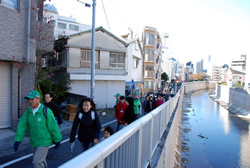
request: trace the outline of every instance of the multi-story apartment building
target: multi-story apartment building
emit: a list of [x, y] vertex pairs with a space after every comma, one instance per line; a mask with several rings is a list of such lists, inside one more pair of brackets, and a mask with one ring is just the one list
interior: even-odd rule
[[70, 35], [87, 30], [91, 29], [91, 27], [90, 25], [82, 24], [78, 23], [76, 19], [75, 18], [63, 16], [59, 15], [55, 6], [50, 4], [45, 4], [44, 7], [45, 10], [44, 14], [48, 22], [50, 22], [54, 27], [54, 35], [55, 39], [61, 38], [61, 37]]
[[232, 86], [235, 86], [236, 82], [239, 81], [240, 81], [243, 86], [247, 89], [248, 87], [248, 83], [250, 83], [246, 80], [247, 78], [247, 55], [241, 55], [241, 58], [239, 59], [233, 59], [231, 63], [231, 67], [230, 69], [232, 74], [231, 75], [231, 81]]
[[161, 77], [162, 69], [161, 71], [162, 54], [161, 49], [162, 51], [162, 42], [161, 37], [159, 33], [156, 28], [149, 27], [145, 27], [144, 29], [143, 36], [144, 34], [143, 42], [144, 58], [143, 77], [144, 84], [143, 87], [143, 93], [146, 93], [150, 91], [157, 91], [161, 86]]
[[220, 66], [215, 66], [214, 64], [212, 71], [212, 81], [220, 81], [221, 80], [220, 73], [222, 67]]
[[239, 59], [233, 59], [231, 63], [231, 68], [238, 71], [245, 72], [246, 70], [246, 62], [247, 56], [245, 55], [241, 55], [241, 58]]
[[[45, 44], [48, 41], [42, 37], [36, 32], [41, 32], [45, 30], [37, 26], [43, 25], [43, 17], [43, 0], [27, 0], [23, 1], [17, 0], [0, 0], [0, 28], [1, 26], [0, 35], [1, 38], [0, 43], [0, 108], [0, 128], [11, 128], [15, 129], [18, 120], [25, 110], [26, 105], [26, 101], [24, 98], [29, 92], [31, 90], [35, 89], [36, 57], [36, 53], [43, 53], [46, 49], [40, 46], [42, 39]], [[53, 48], [53, 44], [52, 47], [46, 46], [49, 48]], [[36, 30], [40, 28], [39, 31]]]

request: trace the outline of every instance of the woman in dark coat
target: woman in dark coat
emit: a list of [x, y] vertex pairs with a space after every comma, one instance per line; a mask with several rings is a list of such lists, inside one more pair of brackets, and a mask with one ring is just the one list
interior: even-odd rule
[[151, 111], [156, 108], [156, 103], [153, 97], [153, 95], [151, 95], [150, 94], [149, 99], [147, 102], [145, 110], [145, 113], [149, 113]]
[[124, 121], [124, 126], [126, 126], [136, 120], [136, 115], [134, 113], [134, 99], [131, 97], [127, 97], [126, 100], [128, 106], [127, 107], [125, 111], [125, 113], [121, 119], [121, 121]]
[[70, 137], [71, 149], [73, 148], [74, 144], [75, 137], [77, 129], [78, 129], [78, 139], [81, 143], [82, 147], [83, 152], [84, 151], [88, 149], [93, 146], [93, 145], [98, 143], [101, 126], [99, 118], [95, 110], [95, 105], [92, 99], [88, 98], [84, 98], [80, 103], [79, 106], [79, 110], [76, 115], [73, 123]]

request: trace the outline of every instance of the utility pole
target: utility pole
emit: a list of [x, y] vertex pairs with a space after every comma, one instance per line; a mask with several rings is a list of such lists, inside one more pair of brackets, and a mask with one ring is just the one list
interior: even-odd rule
[[94, 96], [95, 80], [95, 14], [96, 0], [93, 0], [92, 9], [93, 10], [92, 17], [92, 33], [91, 48], [91, 89], [90, 96], [94, 101]]
[[[93, 0], [92, 9], [92, 31], [91, 48], [91, 81], [90, 92], [90, 96], [94, 101], [94, 96], [95, 80], [95, 12], [96, 4], [96, 0]], [[76, 0], [81, 3], [82, 3], [87, 7], [91, 7], [91, 5], [83, 2], [79, 0]]]

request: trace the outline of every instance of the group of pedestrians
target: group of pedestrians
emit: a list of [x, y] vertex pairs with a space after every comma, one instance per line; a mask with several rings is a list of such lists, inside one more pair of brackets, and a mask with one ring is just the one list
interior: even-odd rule
[[139, 96], [138, 92], [134, 92], [133, 97], [129, 97], [129, 96], [125, 98], [122, 94], [122, 96], [118, 93], [114, 96], [116, 97], [115, 116], [117, 120], [117, 131], [131, 123], [140, 117], [150, 112], [156, 108], [161, 105], [165, 102], [165, 98], [163, 94], [158, 94], [157, 99], [155, 97], [153, 93], [152, 94], [148, 94], [142, 102], [141, 101], [139, 98]]
[[[40, 104], [40, 99], [41, 97], [39, 92], [33, 90], [24, 98], [28, 100], [30, 106], [24, 113], [21, 118], [18, 124], [16, 134], [14, 141], [14, 151], [16, 152], [18, 149], [20, 144], [26, 135], [27, 131], [29, 131], [30, 141], [32, 147], [33, 153], [33, 167], [38, 168], [43, 168], [47, 167], [46, 159], [48, 151], [50, 145], [55, 144], [55, 149], [59, 147], [62, 137], [59, 126], [62, 122], [59, 113], [57, 114], [56, 106], [52, 101], [51, 94], [45, 94], [45, 102]], [[97, 113], [95, 104], [93, 100], [86, 97], [79, 104], [77, 113], [75, 116], [72, 127], [70, 137], [70, 146], [72, 151], [75, 144], [75, 135], [78, 134], [78, 140], [80, 141], [82, 148], [82, 152], [88, 149], [99, 142], [99, 138], [101, 127], [100, 121]], [[109, 137], [113, 132], [111, 127], [107, 127], [105, 130], [103, 140]]]
[[46, 107], [44, 104], [40, 103], [40, 95], [38, 91], [33, 90], [24, 98], [28, 100], [30, 106], [24, 113], [21, 118], [18, 124], [16, 135], [14, 141], [14, 150], [17, 151], [20, 144], [24, 138], [29, 129], [30, 141], [33, 152], [33, 166], [36, 168], [42, 168], [47, 167], [46, 158], [48, 151], [50, 145], [55, 144], [55, 148], [58, 148], [62, 139], [62, 136], [58, 125], [53, 113], [51, 109]]
[[[62, 122], [59, 112], [56, 105], [52, 101], [53, 96], [49, 93], [45, 94], [45, 103], [40, 103], [41, 96], [38, 91], [33, 90], [24, 98], [28, 100], [30, 106], [23, 114], [18, 124], [16, 135], [14, 141], [14, 150], [17, 151], [20, 144], [24, 138], [29, 129], [30, 141], [33, 151], [33, 166], [36, 168], [40, 168], [47, 167], [46, 158], [48, 151], [50, 145], [55, 144], [55, 148], [59, 148], [62, 137], [60, 130], [60, 126]], [[82, 150], [83, 152], [99, 142], [99, 138], [101, 127], [100, 120], [96, 110], [96, 106], [94, 102], [91, 98], [85, 97], [80, 103], [72, 125], [70, 136], [70, 145], [72, 152], [75, 144], [75, 137], [78, 133], [78, 139], [81, 144]], [[148, 113], [165, 102], [163, 96], [159, 94], [156, 101], [153, 94], [147, 95], [142, 104], [139, 98], [138, 92], [134, 92], [133, 97], [126, 97], [119, 94], [119, 93], [115, 95], [116, 99], [115, 108], [115, 116], [117, 120], [117, 131], [128, 125], [143, 115]], [[103, 140], [115, 133], [111, 127], [106, 127], [104, 131], [104, 137], [100, 139]]]
[[[126, 97], [126, 100], [124, 96], [121, 96], [119, 93], [115, 95], [116, 98], [118, 103], [117, 104], [115, 107], [115, 116], [117, 120], [117, 127], [116, 131], [117, 131], [126, 126], [134, 121], [135, 121], [139, 114], [139, 109], [140, 104], [138, 105], [140, 102], [140, 99], [138, 103], [138, 97], [135, 96], [135, 100], [133, 97]], [[136, 95], [138, 95], [138, 93], [133, 94]]]

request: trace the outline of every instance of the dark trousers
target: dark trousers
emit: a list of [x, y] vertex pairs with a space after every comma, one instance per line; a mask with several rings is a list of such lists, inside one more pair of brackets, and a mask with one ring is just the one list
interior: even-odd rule
[[87, 150], [93, 146], [93, 141], [87, 140], [83, 140], [85, 141], [81, 142], [81, 144], [83, 152]]
[[116, 131], [119, 131], [119, 128], [121, 124], [117, 122], [117, 127]]

